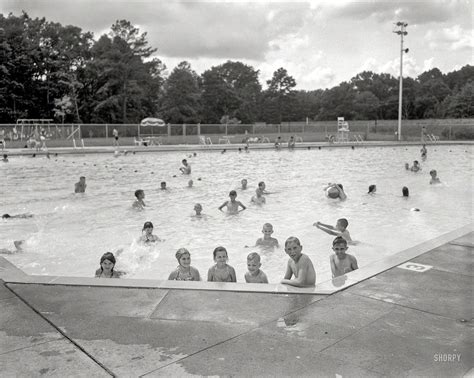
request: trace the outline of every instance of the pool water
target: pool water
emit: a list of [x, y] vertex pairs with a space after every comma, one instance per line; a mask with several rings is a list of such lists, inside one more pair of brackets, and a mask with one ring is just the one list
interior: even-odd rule
[[[335, 225], [337, 218], [348, 218], [350, 235], [360, 243], [349, 247], [348, 253], [356, 255], [360, 267], [470, 223], [472, 219], [472, 146], [428, 146], [428, 159], [420, 160], [420, 146], [396, 147], [382, 147], [330, 148], [287, 151], [264, 150], [247, 153], [196, 150], [197, 156], [188, 158], [189, 152], [138, 153], [115, 157], [111, 154], [65, 155], [49, 159], [45, 157], [11, 157], [10, 162], [1, 164], [0, 212], [9, 214], [32, 213], [34, 218], [4, 220], [0, 222], [0, 248], [13, 249], [13, 240], [25, 240], [23, 252], [4, 256], [29, 274], [92, 277], [104, 252], [124, 249], [115, 268], [128, 272], [127, 277], [165, 279], [178, 264], [174, 256], [179, 247], [190, 249], [193, 264], [206, 281], [208, 268], [213, 264], [212, 250], [220, 244], [228, 249], [229, 263], [236, 269], [238, 282], [245, 282], [246, 255], [254, 250], [262, 255], [262, 268], [271, 282], [279, 282], [284, 275], [288, 258], [282, 248], [262, 250], [254, 246], [265, 222], [274, 225], [274, 236], [283, 245], [286, 238], [293, 236], [300, 238], [304, 252], [313, 260], [317, 274], [317, 283], [331, 278], [329, 257], [332, 253], [333, 237], [311, 226], [316, 221]], [[234, 216], [217, 211], [232, 189], [237, 189], [238, 198], [248, 209]], [[145, 221], [153, 221], [154, 233], [165, 240], [151, 247], [143, 247], [136, 243]], [[322, 188], [329, 182], [343, 183], [348, 199], [344, 202], [326, 199]], [[265, 181], [269, 193], [263, 206], [252, 205], [250, 200], [259, 181]], [[144, 189], [147, 208], [143, 211], [132, 210], [135, 189]], [[86, 177], [87, 189], [85, 194], [74, 194], [74, 184], [82, 174]], [[182, 158], [187, 158], [192, 167], [192, 176], [181, 176], [179, 169]], [[404, 162], [421, 161], [423, 171], [416, 173], [404, 170]], [[199, 219], [192, 216], [194, 203], [201, 203], [206, 217]], [[442, 185], [429, 185], [431, 168], [437, 170]], [[248, 190], [238, 190], [241, 178], [248, 178]], [[369, 184], [377, 184], [377, 193], [373, 196], [367, 194]], [[404, 185], [410, 189], [410, 198], [402, 198], [401, 189]], [[167, 181], [168, 191], [160, 191], [160, 181]], [[195, 181], [192, 188], [186, 187], [190, 177]], [[419, 212], [409, 211], [419, 207]]]

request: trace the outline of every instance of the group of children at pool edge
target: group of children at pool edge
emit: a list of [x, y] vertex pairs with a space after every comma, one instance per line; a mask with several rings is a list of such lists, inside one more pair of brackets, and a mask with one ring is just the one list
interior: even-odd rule
[[[334, 254], [330, 256], [330, 264], [333, 278], [340, 276], [359, 268], [355, 256], [346, 253], [348, 245], [353, 242], [347, 229], [348, 223], [346, 219], [342, 218], [337, 221], [336, 227], [317, 221], [312, 225], [329, 234], [337, 237], [332, 242]], [[284, 277], [280, 283], [300, 287], [314, 286], [316, 281], [316, 275], [314, 267], [309, 257], [301, 252], [303, 248], [298, 238], [292, 236], [285, 241], [285, 251], [290, 257]], [[224, 247], [220, 246], [213, 250], [214, 265], [209, 268], [207, 280], [213, 282], [237, 282], [235, 269], [227, 263], [228, 257], [227, 251]], [[191, 254], [186, 248], [180, 248], [175, 255], [179, 265], [169, 276], [168, 280], [200, 281], [201, 277], [199, 271], [191, 265]], [[261, 269], [260, 254], [253, 252], [247, 256], [247, 266], [248, 270], [245, 274], [245, 282], [250, 283], [268, 283], [267, 277]], [[122, 274], [113, 270], [115, 263], [115, 257], [112, 253], [108, 252], [101, 257], [101, 267], [96, 272], [96, 277], [118, 278]], [[264, 237], [257, 240], [256, 246], [278, 247], [278, 240], [272, 237], [273, 227], [270, 223], [264, 223], [262, 230]], [[243, 204], [235, 199], [238, 194], [233, 189], [229, 194], [230, 200], [223, 203], [218, 210], [222, 210], [225, 206], [229, 214], [235, 214], [246, 209]], [[328, 198], [345, 200], [346, 196], [341, 184], [329, 183], [324, 189]], [[143, 229], [145, 233], [139, 240], [145, 244], [161, 240], [153, 234], [153, 226], [151, 222], [146, 222]], [[264, 182], [260, 182], [252, 201], [258, 204], [266, 203], [263, 194], [268, 194]], [[141, 209], [145, 205], [143, 201], [144, 195], [142, 189], [135, 192], [137, 199], [133, 206]], [[430, 184], [440, 183], [436, 170], [432, 170]], [[182, 174], [188, 174], [192, 171], [186, 160], [183, 161]], [[419, 172], [421, 168], [418, 161], [414, 161], [413, 166], [407, 169], [414, 172]], [[197, 217], [201, 215], [202, 207], [199, 203], [194, 207]], [[426, 148], [423, 144], [421, 151], [422, 160], [426, 159], [427, 153]], [[376, 185], [370, 185], [368, 194], [374, 194], [376, 190]], [[247, 188], [247, 180], [243, 178], [241, 182], [243, 190]], [[403, 187], [403, 196], [408, 197], [408, 189]]]
[[[303, 247], [298, 238], [292, 236], [285, 241], [285, 251], [289, 256], [286, 272], [281, 283], [299, 287], [314, 286], [316, 281], [316, 273], [312, 262], [308, 256], [302, 253]], [[346, 219], [339, 219], [335, 227], [319, 222], [314, 223], [314, 226], [336, 237], [333, 242], [333, 249], [335, 254], [330, 257], [330, 263], [333, 277], [341, 276], [358, 268], [356, 257], [346, 253], [348, 246], [348, 242], [352, 242], [347, 227], [348, 223]], [[237, 282], [235, 269], [228, 264], [228, 256], [226, 248], [219, 246], [213, 252], [214, 265], [209, 268], [207, 280], [211, 282]], [[202, 280], [199, 271], [191, 265], [191, 254], [186, 248], [179, 248], [175, 255], [179, 265], [169, 276], [168, 280], [198, 281]], [[268, 283], [267, 275], [261, 270], [260, 254], [253, 252], [247, 256], [247, 271], [244, 278], [247, 283]], [[107, 252], [100, 258], [100, 267], [96, 272], [95, 276], [99, 278], [119, 278], [124, 272], [114, 271], [116, 260], [113, 253]], [[278, 247], [278, 240], [272, 237], [273, 227], [270, 223], [265, 223], [262, 229], [263, 237], [258, 239], [255, 245], [270, 248]], [[218, 209], [222, 211], [225, 206], [229, 214], [234, 214], [247, 209], [240, 201], [236, 201], [237, 192], [233, 189], [229, 194], [230, 200], [224, 202]], [[140, 242], [146, 245], [160, 240], [153, 232], [153, 224], [148, 221], [144, 225]], [[259, 182], [256, 194], [251, 201], [259, 204], [266, 203], [263, 194], [269, 194], [264, 182]], [[139, 189], [135, 192], [136, 200], [131, 207], [139, 209], [146, 207], [144, 201], [145, 195], [143, 190]], [[183, 174], [191, 174], [191, 167], [184, 158], [180, 169]], [[202, 207], [199, 203], [194, 207], [197, 217], [201, 215]], [[82, 176], [80, 182], [75, 186], [85, 190], [85, 180]], [[345, 199], [344, 191], [338, 187], [336, 191], [341, 194], [334, 198]], [[242, 179], [241, 184], [243, 189], [247, 189], [247, 179]], [[329, 184], [326, 190], [326, 194], [331, 197], [329, 189], [336, 184]]]

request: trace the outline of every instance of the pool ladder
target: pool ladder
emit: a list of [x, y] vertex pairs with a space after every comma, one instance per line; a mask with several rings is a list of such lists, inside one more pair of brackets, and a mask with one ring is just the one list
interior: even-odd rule
[[[75, 139], [74, 138], [72, 139], [73, 143], [73, 148], [76, 149], [77, 149], [77, 147]], [[81, 139], [81, 144], [83, 150], [85, 148], [83, 139]]]

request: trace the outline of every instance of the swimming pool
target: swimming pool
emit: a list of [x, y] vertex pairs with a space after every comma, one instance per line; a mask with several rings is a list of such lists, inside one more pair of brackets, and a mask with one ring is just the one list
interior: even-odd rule
[[[329, 257], [333, 238], [312, 226], [315, 221], [332, 224], [340, 217], [347, 217], [352, 238], [361, 242], [347, 251], [357, 256], [359, 267], [470, 223], [472, 219], [472, 146], [428, 146], [428, 160], [420, 161], [419, 146], [385, 147], [330, 148], [288, 151], [263, 150], [246, 153], [196, 150], [197, 157], [188, 158], [189, 152], [139, 153], [115, 158], [112, 154], [76, 155], [61, 155], [57, 158], [11, 157], [9, 163], [1, 164], [2, 184], [0, 191], [2, 213], [14, 214], [28, 212], [34, 214], [34, 218], [2, 220], [0, 230], [0, 248], [13, 249], [13, 240], [26, 239], [24, 252], [5, 257], [29, 274], [77, 276], [93, 276], [103, 252], [124, 248], [116, 268], [129, 272], [127, 277], [165, 279], [177, 264], [174, 255], [178, 248], [187, 247], [192, 255], [192, 265], [198, 269], [205, 281], [208, 268], [213, 264], [212, 251], [218, 244], [227, 247], [230, 265], [235, 266], [238, 282], [244, 282], [247, 254], [254, 250], [262, 255], [262, 267], [271, 282], [279, 282], [284, 274], [288, 257], [282, 248], [272, 251], [261, 251], [257, 248], [244, 248], [261, 236], [262, 225], [268, 222], [274, 225], [274, 235], [282, 245], [288, 236], [300, 237], [304, 252], [313, 260], [317, 273], [317, 283], [330, 279]], [[249, 190], [237, 190], [238, 198], [249, 208], [236, 216], [229, 216], [216, 210], [227, 199], [230, 190], [238, 188], [242, 178], [248, 178]], [[155, 228], [154, 233], [166, 241], [149, 248], [138, 246], [135, 241], [140, 235], [144, 221], [153, 221]], [[328, 200], [322, 190], [327, 182], [343, 183], [348, 199], [344, 202]], [[260, 207], [251, 204], [250, 199], [259, 181], [265, 181], [269, 192], [266, 204]], [[145, 190], [147, 207], [142, 213], [131, 209], [135, 189]], [[82, 174], [88, 178], [86, 194], [73, 194], [74, 184]], [[419, 159], [424, 170], [417, 173], [405, 171], [403, 163]], [[178, 170], [184, 157], [192, 164], [192, 176], [181, 176]], [[206, 219], [197, 219], [191, 216], [196, 202], [202, 203]], [[442, 185], [429, 185], [429, 169], [437, 169]], [[377, 184], [377, 195], [366, 195], [369, 184]], [[410, 189], [410, 199], [401, 198], [401, 189], [404, 185]], [[159, 190], [161, 181], [166, 181], [170, 191]], [[194, 187], [187, 188], [189, 178], [194, 179]], [[420, 212], [409, 211], [418, 207]]]

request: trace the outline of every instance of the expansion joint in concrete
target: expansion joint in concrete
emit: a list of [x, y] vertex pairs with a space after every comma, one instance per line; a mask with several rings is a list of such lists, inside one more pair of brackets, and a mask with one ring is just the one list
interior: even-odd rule
[[77, 348], [96, 364], [110, 375], [115, 378], [117, 376], [105, 366], [101, 362], [96, 359], [90, 354], [82, 347], [78, 344], [59, 328], [51, 321], [43, 315], [37, 310], [25, 299], [19, 295], [6, 283], [3, 285], [10, 291], [21, 301], [27, 306], [36, 314], [42, 319], [46, 322], [52, 327], [60, 334]]

